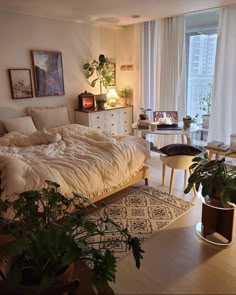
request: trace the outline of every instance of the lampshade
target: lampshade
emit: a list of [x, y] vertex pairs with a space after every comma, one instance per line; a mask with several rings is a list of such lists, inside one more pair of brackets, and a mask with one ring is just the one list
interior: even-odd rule
[[109, 89], [108, 93], [107, 94], [107, 98], [110, 99], [118, 99], [119, 97], [115, 89]]

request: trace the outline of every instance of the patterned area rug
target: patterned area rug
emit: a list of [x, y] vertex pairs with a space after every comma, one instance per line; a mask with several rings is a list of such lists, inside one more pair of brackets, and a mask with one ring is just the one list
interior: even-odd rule
[[[148, 186], [131, 193], [112, 203], [90, 215], [91, 219], [95, 221], [99, 219], [103, 214], [105, 210], [109, 217], [121, 225], [125, 227], [127, 226], [130, 234], [139, 238], [143, 242], [151, 237], [181, 216], [194, 206], [193, 204], [176, 197], [160, 191]], [[109, 241], [107, 248], [114, 251], [114, 253], [118, 261], [128, 254], [130, 253], [126, 246], [122, 241], [122, 237], [116, 233], [112, 233], [104, 236], [99, 242], [101, 247], [104, 248], [102, 245], [104, 240]]]

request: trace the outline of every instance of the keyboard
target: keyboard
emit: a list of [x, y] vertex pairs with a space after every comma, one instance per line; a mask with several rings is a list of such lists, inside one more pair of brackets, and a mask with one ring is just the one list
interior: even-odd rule
[[164, 126], [166, 127], [162, 126], [157, 126], [157, 130], [182, 130], [182, 128], [177, 126]]

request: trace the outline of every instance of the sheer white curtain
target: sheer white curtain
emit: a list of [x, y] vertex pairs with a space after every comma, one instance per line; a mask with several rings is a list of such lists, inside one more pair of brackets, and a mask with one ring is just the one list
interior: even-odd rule
[[[144, 23], [140, 27], [142, 38], [142, 44], [139, 58], [142, 65], [142, 76], [140, 76], [142, 83], [142, 90], [141, 94], [143, 98], [142, 103], [143, 103], [142, 107], [149, 108], [153, 110], [177, 110], [179, 113], [179, 118], [181, 119], [185, 112], [185, 21], [184, 16], [178, 16], [164, 19], [160, 21], [153, 21]], [[175, 142], [177, 138], [172, 136], [155, 136], [155, 145], [161, 146]]]
[[[136, 27], [136, 31], [137, 49], [138, 47], [136, 66], [137, 70], [136, 81], [135, 85], [137, 85], [135, 95], [136, 99], [134, 109], [134, 117], [136, 121], [140, 112], [140, 107], [149, 108], [155, 110], [157, 106], [156, 106], [158, 94], [156, 92], [157, 71], [158, 69], [157, 65], [158, 47], [158, 21], [151, 21], [149, 22], [135, 25]], [[150, 120], [152, 115], [153, 114], [149, 114]]]
[[222, 8], [220, 12], [219, 28], [218, 35], [215, 68], [215, 73], [213, 91], [211, 113], [209, 127], [208, 141], [215, 140], [224, 141], [225, 143], [229, 143], [231, 133], [236, 132], [236, 6]]
[[177, 110], [181, 119], [185, 112], [185, 20], [184, 16], [173, 17], [164, 19], [160, 21], [160, 33], [159, 37], [160, 47], [160, 56], [159, 63], [160, 71], [159, 69], [160, 76], [158, 77], [160, 81], [160, 89], [159, 106], [161, 110]]

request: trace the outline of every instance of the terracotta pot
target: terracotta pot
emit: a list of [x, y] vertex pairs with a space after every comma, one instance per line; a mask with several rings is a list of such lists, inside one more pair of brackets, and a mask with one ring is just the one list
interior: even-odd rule
[[120, 97], [120, 103], [123, 107], [124, 106], [128, 105], [128, 98], [126, 97]]

